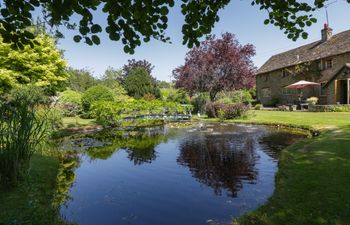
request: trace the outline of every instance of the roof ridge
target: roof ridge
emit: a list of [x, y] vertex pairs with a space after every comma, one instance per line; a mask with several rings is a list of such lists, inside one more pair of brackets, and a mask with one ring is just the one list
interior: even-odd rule
[[[321, 58], [325, 58], [331, 56], [345, 53], [350, 52], [350, 29], [333, 35], [330, 39], [324, 42], [320, 40], [309, 43], [271, 56], [258, 70], [257, 74], [265, 73], [280, 69], [291, 66], [301, 63], [309, 61], [313, 61]], [[298, 61], [296, 60], [296, 56], [300, 60]]]

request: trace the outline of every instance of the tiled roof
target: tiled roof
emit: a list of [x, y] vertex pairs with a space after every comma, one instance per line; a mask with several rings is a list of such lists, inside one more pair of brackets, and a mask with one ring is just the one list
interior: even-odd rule
[[348, 30], [334, 35], [327, 41], [322, 42], [321, 40], [287, 51], [273, 56], [258, 70], [257, 74], [265, 73], [284, 68], [306, 62], [308, 62], [348, 52], [350, 52], [350, 30]]

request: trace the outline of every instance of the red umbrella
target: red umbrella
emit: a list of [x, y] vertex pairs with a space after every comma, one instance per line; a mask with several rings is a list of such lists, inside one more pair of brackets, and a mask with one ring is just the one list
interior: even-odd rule
[[311, 82], [303, 80], [299, 81], [290, 85], [286, 86], [286, 88], [297, 89], [301, 89], [300, 94], [300, 98], [301, 98], [303, 94], [302, 89], [309, 86], [313, 86], [320, 85], [319, 83]]
[[290, 85], [286, 86], [286, 88], [299, 89], [304, 88], [308, 86], [320, 85], [319, 83], [311, 82], [303, 80], [299, 81]]

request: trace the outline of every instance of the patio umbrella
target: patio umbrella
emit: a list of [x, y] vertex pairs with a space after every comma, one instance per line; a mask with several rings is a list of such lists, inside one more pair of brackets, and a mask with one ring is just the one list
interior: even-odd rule
[[300, 94], [300, 100], [303, 94], [302, 89], [309, 86], [313, 86], [320, 85], [319, 83], [311, 82], [303, 80], [302, 80], [300, 81], [299, 81], [290, 85], [286, 86], [286, 88], [297, 89], [301, 89]]
[[302, 80], [300, 81], [299, 81], [290, 85], [286, 86], [286, 88], [299, 89], [306, 88], [304, 87], [311, 86], [320, 85], [319, 83], [311, 82], [303, 80]]

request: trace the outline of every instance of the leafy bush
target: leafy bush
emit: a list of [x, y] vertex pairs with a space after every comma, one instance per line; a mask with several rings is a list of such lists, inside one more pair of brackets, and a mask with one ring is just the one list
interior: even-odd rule
[[126, 117], [130, 117], [130, 119], [135, 119], [140, 116], [147, 119], [151, 115], [173, 115], [179, 113], [187, 113], [192, 110], [191, 106], [185, 106], [178, 103], [162, 101], [158, 100], [149, 101], [141, 100], [132, 100], [134, 101], [122, 102], [98, 101], [93, 104], [91, 112], [97, 118], [97, 122], [105, 126], [116, 126], [120, 125], [121, 120]]
[[316, 104], [318, 102], [318, 98], [316, 97], [311, 97], [306, 100], [306, 101], [311, 104]]
[[237, 104], [226, 104], [219, 102], [211, 102], [207, 104], [206, 109], [207, 116], [210, 118], [230, 119], [234, 119], [243, 117], [247, 115], [249, 108], [250, 107], [246, 105], [241, 103]]
[[98, 101], [93, 103], [92, 108], [92, 112], [95, 117], [96, 117], [96, 121], [100, 124], [104, 126], [117, 126], [121, 121], [121, 113], [123, 109], [123, 106], [119, 103], [115, 102], [103, 101]]
[[114, 99], [114, 97], [110, 89], [102, 85], [95, 85], [97, 86], [90, 87], [83, 95], [81, 100], [84, 111], [87, 112], [89, 111], [92, 104], [97, 101], [113, 101]]
[[278, 97], [274, 97], [274, 99], [273, 97], [268, 105], [269, 106], [275, 107], [280, 103], [280, 99]]
[[256, 104], [254, 107], [255, 110], [260, 110], [262, 108], [262, 104]]
[[150, 93], [146, 93], [145, 95], [144, 93], [143, 99], [147, 101], [151, 101], [156, 99], [154, 95]]
[[188, 104], [190, 103], [190, 99], [186, 92], [180, 89], [170, 89], [165, 91], [169, 92], [166, 95], [164, 90], [161, 91], [163, 99], [163, 100], [175, 102], [183, 104]]
[[206, 111], [206, 106], [210, 99], [208, 94], [201, 93], [192, 99], [191, 104], [193, 105], [194, 109], [193, 108], [194, 113], [199, 113], [204, 114]]
[[81, 104], [82, 93], [71, 90], [67, 90], [60, 93], [59, 97], [59, 101], [63, 103], [68, 103]]
[[238, 104], [237, 103], [251, 104], [254, 100], [255, 93], [255, 89], [251, 89], [247, 90], [241, 90], [226, 92], [220, 92], [217, 96], [218, 101], [227, 104], [234, 103]]
[[62, 92], [59, 97], [59, 102], [58, 106], [63, 110], [63, 114], [66, 116], [74, 116], [78, 115], [81, 111], [82, 109], [81, 104], [82, 94], [78, 92], [70, 90], [65, 90], [67, 91]]
[[346, 105], [310, 105], [308, 109], [309, 111], [314, 112], [350, 112], [350, 106]]
[[218, 111], [223, 108], [224, 108], [225, 103], [224, 105], [224, 103], [216, 102], [208, 102], [206, 105], [206, 113], [209, 118], [218, 118]]

